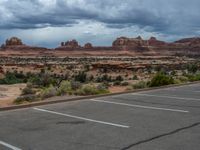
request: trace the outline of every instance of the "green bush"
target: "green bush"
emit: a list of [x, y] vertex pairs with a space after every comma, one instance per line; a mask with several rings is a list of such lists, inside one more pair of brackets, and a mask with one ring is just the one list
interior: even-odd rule
[[0, 79], [0, 84], [12, 84], [23, 83], [24, 82], [23, 78], [21, 78], [17, 77], [17, 73], [16, 72], [14, 73], [7, 72], [5, 75], [6, 76], [2, 79]]
[[138, 80], [138, 79], [137, 75], [134, 75], [132, 79], [134, 80]]
[[82, 86], [82, 85], [80, 82], [76, 81], [72, 81], [70, 82], [71, 86], [71, 89], [74, 90], [80, 89]]
[[27, 84], [27, 85], [22, 91], [22, 95], [36, 94], [36, 92], [33, 88], [31, 84]]
[[105, 83], [101, 84], [100, 84], [96, 87], [98, 91], [98, 94], [102, 94], [109, 93], [108, 89], [108, 85]]
[[72, 88], [70, 82], [68, 81], [63, 81], [57, 91], [57, 95], [61, 96], [62, 95], [68, 94], [72, 92]]
[[92, 95], [105, 94], [110, 92], [105, 88], [103, 87], [98, 86], [100, 87], [97, 87], [93, 85], [84, 85], [82, 88], [76, 91], [76, 95], [83, 95], [84, 96], [88, 95]]
[[147, 86], [147, 82], [143, 81], [141, 81], [137, 83], [132, 85], [133, 89], [141, 89], [149, 87]]
[[117, 76], [115, 80], [118, 81], [123, 81], [124, 80], [122, 76], [118, 75], [120, 76]]
[[40, 93], [40, 97], [43, 99], [49, 98], [55, 96], [56, 96], [57, 92], [55, 88], [54, 86], [53, 88], [52, 84], [50, 87], [46, 88], [43, 89]]
[[193, 82], [194, 81], [200, 81], [200, 74], [189, 74], [185, 76], [189, 79], [189, 81]]
[[15, 99], [14, 103], [17, 104], [21, 104], [27, 102], [34, 102], [39, 100], [38, 96], [33, 94], [29, 94], [31, 95], [27, 95], [21, 96], [16, 99]]
[[194, 64], [188, 64], [187, 67], [188, 71], [192, 73], [196, 73], [198, 69], [198, 65], [193, 63]]
[[122, 81], [121, 86], [128, 86], [130, 84], [127, 82], [123, 82]]
[[80, 71], [76, 76], [75, 74], [75, 81], [78, 81], [83, 83], [87, 81], [87, 75], [84, 71]]
[[113, 86], [117, 86], [121, 85], [121, 81], [115, 81], [113, 84]]
[[189, 81], [188, 77], [184, 76], [180, 76], [178, 79], [182, 82], [188, 82]]
[[57, 81], [55, 77], [51, 77], [50, 74], [45, 73], [43, 74], [36, 74], [31, 76], [28, 81], [29, 82], [36, 86], [41, 87], [49, 87], [51, 85], [56, 85], [57, 83]]
[[174, 84], [174, 79], [170, 76], [166, 75], [163, 73], [157, 73], [150, 82], [149, 85], [150, 87], [154, 87], [167, 85]]

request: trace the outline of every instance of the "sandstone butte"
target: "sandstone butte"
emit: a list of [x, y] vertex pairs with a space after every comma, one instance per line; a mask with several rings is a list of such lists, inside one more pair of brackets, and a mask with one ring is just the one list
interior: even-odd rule
[[147, 40], [141, 39], [143, 38], [139, 36], [135, 38], [121, 37], [120, 37], [113, 41], [112, 46], [94, 46], [90, 43], [87, 43], [83, 46], [80, 45], [77, 40], [70, 40], [65, 42], [61, 42], [60, 46], [54, 49], [50, 49], [42, 47], [33, 46], [29, 46], [23, 43], [22, 40], [16, 37], [12, 37], [12, 38], [6, 40], [4, 44], [3, 43], [0, 49], [0, 52], [4, 51], [23, 51], [35, 53], [40, 54], [44, 53], [45, 54], [53, 54], [59, 52], [57, 51], [67, 52], [71, 51], [82, 52], [86, 51], [90, 53], [91, 55], [96, 52], [100, 52], [109, 53], [113, 52], [113, 56], [114, 55], [116, 55], [114, 53], [121, 52], [125, 51], [129, 53], [135, 53], [135, 55], [141, 53], [146, 55], [150, 54], [161, 55], [159, 54], [172, 55], [178, 54], [185, 55], [189, 55], [187, 54], [196, 55], [200, 55], [200, 37], [188, 38], [182, 39], [171, 43], [158, 40], [154, 37], [151, 37]]

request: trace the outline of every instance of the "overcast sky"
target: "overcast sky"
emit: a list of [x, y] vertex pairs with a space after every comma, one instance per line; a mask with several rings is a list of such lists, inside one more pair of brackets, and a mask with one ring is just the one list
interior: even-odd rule
[[140, 35], [146, 39], [151, 36], [155, 36], [163, 40], [172, 41], [180, 38], [187, 37], [200, 36], [200, 0], [0, 0], [0, 41], [1, 45], [7, 38], [14, 36], [20, 37], [26, 43], [30, 45], [35, 45], [51, 47], [56, 47], [62, 41], [66, 41], [72, 39], [77, 39], [82, 44], [89, 41], [95, 45], [111, 45], [112, 42], [116, 37], [121, 36], [135, 37]]

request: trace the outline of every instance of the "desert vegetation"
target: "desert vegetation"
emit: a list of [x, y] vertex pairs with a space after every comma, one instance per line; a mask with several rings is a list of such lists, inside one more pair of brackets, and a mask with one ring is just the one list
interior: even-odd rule
[[200, 81], [200, 63], [198, 59], [186, 57], [160, 57], [152, 58], [148, 57], [70, 57], [65, 57], [61, 58], [57, 57], [40, 57], [32, 58], [11, 57], [7, 58], [3, 57], [1, 60], [0, 77], [0, 84], [5, 85], [10, 85], [20, 83], [26, 84], [26, 87], [21, 90], [21, 95], [13, 102], [16, 104], [39, 101], [47, 99], [56, 96], [82, 96], [103, 94], [131, 90], [175, 84], [197, 81]]

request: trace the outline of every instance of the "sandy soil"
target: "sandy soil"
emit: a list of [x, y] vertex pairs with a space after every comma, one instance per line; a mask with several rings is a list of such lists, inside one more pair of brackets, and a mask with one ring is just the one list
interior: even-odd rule
[[0, 85], [0, 107], [4, 107], [12, 104], [15, 98], [16, 99], [21, 93], [21, 91], [24, 87], [25, 89], [26, 84], [17, 84], [13, 85]]
[[[78, 50], [68, 51], [60, 50], [48, 51], [44, 51], [40, 50], [36, 51], [31, 50], [27, 51], [27, 50], [22, 51], [12, 50], [7, 50], [5, 51], [0, 51], [0, 55], [5, 57], [8, 56], [21, 56], [19, 57], [26, 56], [59, 56], [63, 57], [64, 56], [77, 56], [75, 57], [81, 56], [79, 57], [88, 56], [144, 56], [142, 55], [149, 56], [158, 56], [156, 52], [154, 51], [137, 52], [133, 51], [125, 51], [107, 50], [90, 51], [88, 50], [82, 51]], [[163, 53], [164, 55], [164, 52]]]
[[109, 91], [112, 93], [116, 93], [128, 91], [127, 90], [128, 87], [126, 86], [111, 86], [110, 88], [109, 86]]

